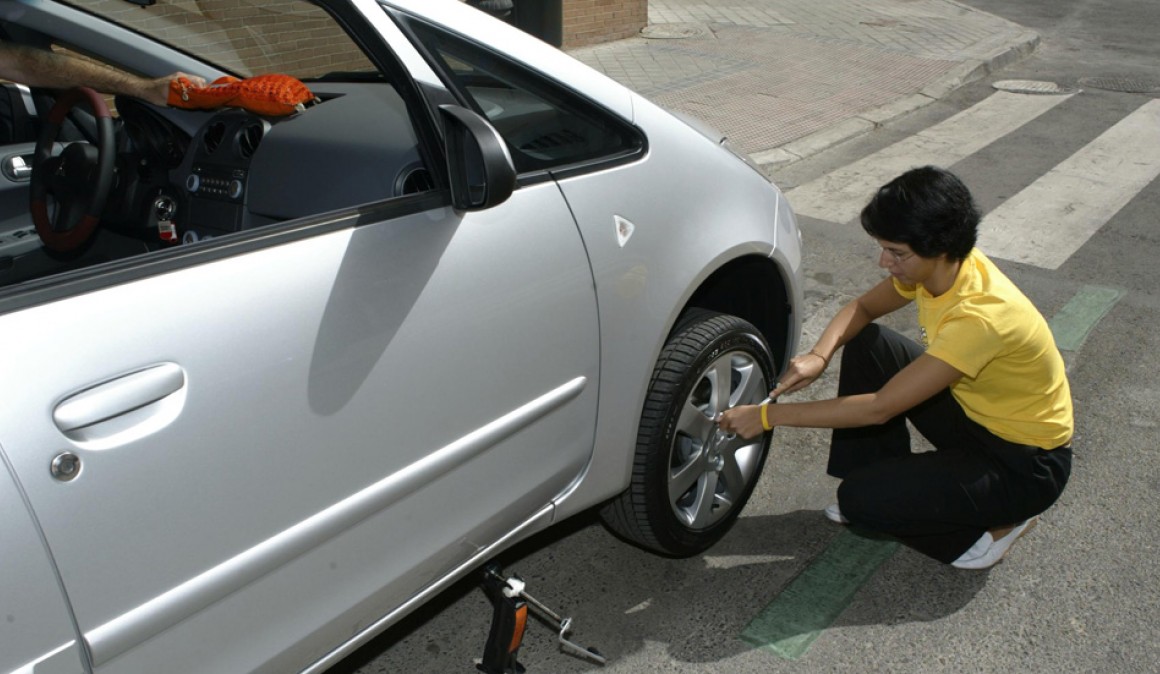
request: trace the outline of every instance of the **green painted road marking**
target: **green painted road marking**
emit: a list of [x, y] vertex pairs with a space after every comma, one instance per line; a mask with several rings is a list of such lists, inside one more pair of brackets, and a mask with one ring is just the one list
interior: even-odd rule
[[1094, 327], [1105, 316], [1124, 294], [1124, 290], [1112, 288], [1093, 286], [1084, 286], [1052, 319], [1049, 323], [1059, 349], [1066, 351], [1078, 351]]
[[901, 545], [895, 541], [862, 537], [844, 529], [814, 561], [781, 592], [739, 635], [746, 641], [771, 650], [786, 659], [796, 660], [804, 653], [825, 628], [829, 627], [850, 603], [858, 590]]

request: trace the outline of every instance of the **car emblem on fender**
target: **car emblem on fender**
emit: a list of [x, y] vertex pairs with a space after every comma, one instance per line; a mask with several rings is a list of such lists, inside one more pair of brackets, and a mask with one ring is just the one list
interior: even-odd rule
[[632, 236], [635, 230], [635, 225], [631, 222], [618, 215], [614, 215], [618, 245], [623, 248]]

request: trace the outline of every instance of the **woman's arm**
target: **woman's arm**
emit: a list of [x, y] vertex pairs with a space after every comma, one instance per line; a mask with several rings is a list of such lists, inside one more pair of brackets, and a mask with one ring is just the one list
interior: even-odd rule
[[856, 335], [871, 322], [908, 304], [910, 300], [902, 296], [894, 289], [891, 278], [887, 277], [862, 295], [845, 305], [831, 320], [811, 350], [791, 360], [786, 371], [769, 395], [773, 398], [805, 388], [824, 372], [835, 352]]
[[[830, 428], [860, 427], [881, 424], [912, 408], [950, 386], [961, 377], [962, 373], [939, 359], [923, 354], [894, 376], [877, 392], [812, 402], [770, 404], [765, 411], [771, 426], [784, 426]], [[725, 411], [720, 418], [720, 427], [727, 432], [733, 432], [746, 438], [755, 437], [763, 432], [760, 406], [748, 405]]]
[[901, 295], [895, 290], [891, 277], [887, 277], [878, 283], [869, 290], [843, 307], [830, 322], [812, 349], [828, 361], [837, 350], [860, 332], [870, 323], [879, 318], [903, 307], [911, 301]]

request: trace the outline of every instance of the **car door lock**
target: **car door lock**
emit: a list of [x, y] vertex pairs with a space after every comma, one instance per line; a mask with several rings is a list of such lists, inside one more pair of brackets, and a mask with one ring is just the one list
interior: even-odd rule
[[80, 459], [75, 453], [65, 451], [55, 456], [51, 463], [50, 468], [51, 475], [56, 479], [63, 482], [71, 481], [79, 475], [81, 471], [81, 463]]
[[486, 674], [522, 674], [526, 669], [516, 660], [526, 626], [529, 607], [533, 608], [538, 616], [557, 632], [561, 651], [567, 654], [589, 660], [601, 665], [606, 664], [606, 658], [595, 649], [583, 647], [566, 638], [572, 627], [572, 618], [562, 617], [529, 595], [525, 590], [526, 583], [515, 574], [505, 579], [498, 564], [492, 563], [485, 566], [481, 583], [484, 591], [493, 605], [493, 619], [482, 660], [477, 665], [477, 669]]

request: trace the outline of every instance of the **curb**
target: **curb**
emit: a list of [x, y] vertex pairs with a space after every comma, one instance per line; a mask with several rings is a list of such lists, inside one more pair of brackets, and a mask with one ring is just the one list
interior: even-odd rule
[[835, 124], [830, 127], [771, 149], [750, 154], [753, 161], [764, 168], [781, 168], [816, 154], [871, 131], [897, 118], [921, 108], [968, 84], [981, 79], [1032, 54], [1040, 42], [1040, 36], [1036, 31], [1023, 30], [1007, 45], [996, 49], [981, 58], [975, 58], [964, 61], [924, 88], [918, 93], [866, 111]]

